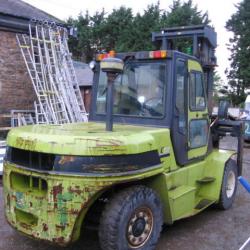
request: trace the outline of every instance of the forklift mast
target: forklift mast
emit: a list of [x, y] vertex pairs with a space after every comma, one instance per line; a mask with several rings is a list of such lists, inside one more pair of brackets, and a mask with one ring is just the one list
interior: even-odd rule
[[[193, 26], [187, 26], [168, 28], [164, 29], [160, 32], [152, 32], [152, 40], [154, 44], [164, 50], [166, 49], [173, 50], [178, 50], [177, 45], [177, 40], [184, 39], [190, 41], [191, 48], [188, 52], [199, 60], [203, 69], [206, 86], [207, 95], [208, 99], [208, 108], [210, 116], [212, 112], [212, 102], [213, 80], [213, 72], [217, 62], [215, 54], [215, 50], [217, 46], [217, 35], [213, 28], [207, 25], [197, 25]], [[180, 51], [186, 53], [188, 51]]]

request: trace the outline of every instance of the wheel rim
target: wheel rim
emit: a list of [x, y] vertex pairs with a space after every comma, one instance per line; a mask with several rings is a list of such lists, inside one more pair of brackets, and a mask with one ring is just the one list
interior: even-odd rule
[[142, 207], [137, 209], [136, 209], [130, 218], [130, 219], [127, 226], [127, 239], [130, 246], [130, 247], [134, 248], [138, 248], [144, 245], [147, 241], [152, 232], [153, 226], [153, 215], [150, 209], [146, 207]]
[[228, 175], [226, 188], [226, 192], [227, 198], [231, 198], [233, 195], [235, 190], [235, 186], [236, 182], [235, 173], [231, 170]]

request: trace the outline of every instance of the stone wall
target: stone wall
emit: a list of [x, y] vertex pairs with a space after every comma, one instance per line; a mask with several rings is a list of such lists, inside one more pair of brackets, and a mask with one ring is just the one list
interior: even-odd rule
[[33, 109], [33, 104], [36, 98], [35, 95], [22, 55], [20, 49], [17, 44], [16, 38], [16, 34], [11, 32], [0, 31], [0, 87], [0, 114], [9, 113], [13, 109], [20, 109], [27, 110]]

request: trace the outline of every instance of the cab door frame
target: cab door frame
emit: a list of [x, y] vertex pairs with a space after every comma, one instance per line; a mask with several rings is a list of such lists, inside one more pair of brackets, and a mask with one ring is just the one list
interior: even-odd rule
[[187, 118], [188, 110], [187, 108], [188, 104], [188, 79], [187, 56], [179, 52], [175, 52], [173, 59], [173, 68], [172, 75], [173, 73], [172, 82], [172, 90], [173, 95], [172, 108], [173, 112], [171, 126], [171, 138], [175, 155], [175, 158], [178, 165], [183, 166], [188, 163], [188, 140], [187, 142], [188, 135], [187, 126], [188, 116]]
[[204, 76], [202, 68], [198, 62], [194, 60], [189, 59], [187, 60], [188, 68], [188, 161], [205, 156], [207, 153], [208, 148], [209, 128], [209, 124], [208, 105], [205, 85], [204, 80]]
[[[209, 125], [208, 106], [203, 71], [199, 62], [181, 53], [176, 52], [173, 61], [173, 75], [172, 79], [173, 85], [173, 102], [172, 106], [173, 108], [173, 112], [171, 126], [171, 138], [175, 155], [175, 158], [178, 165], [183, 166], [195, 161], [199, 161], [204, 158], [207, 153], [208, 145], [209, 129]], [[203, 86], [205, 108], [201, 110], [194, 110], [190, 109], [190, 80], [192, 72], [196, 72], [202, 75], [202, 88]], [[192, 128], [197, 126], [191, 126], [200, 121], [201, 122], [205, 131], [200, 130], [201, 134], [202, 135], [206, 134], [206, 137], [202, 144], [197, 146], [198, 145], [193, 145], [190, 139], [195, 134]], [[196, 144], [201, 138], [196, 137]], [[202, 126], [198, 126], [198, 133], [199, 135], [199, 128]], [[180, 95], [179, 91], [182, 91], [182, 94]]]

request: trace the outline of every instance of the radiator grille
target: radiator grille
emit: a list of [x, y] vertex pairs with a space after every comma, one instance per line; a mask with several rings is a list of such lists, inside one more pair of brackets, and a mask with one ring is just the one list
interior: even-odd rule
[[15, 164], [29, 168], [41, 170], [52, 170], [54, 165], [55, 157], [55, 155], [46, 153], [37, 152], [20, 149], [12, 147], [8, 147], [7, 152], [5, 158], [8, 161]]

